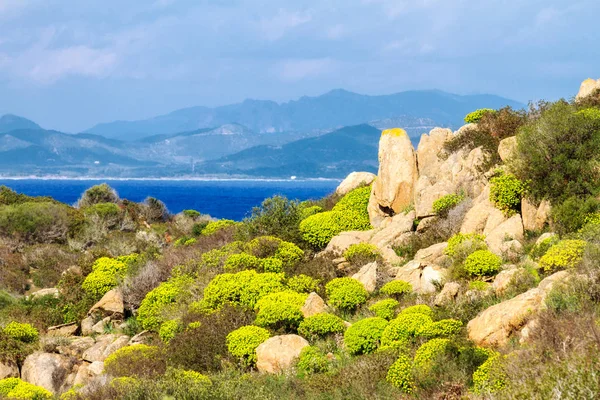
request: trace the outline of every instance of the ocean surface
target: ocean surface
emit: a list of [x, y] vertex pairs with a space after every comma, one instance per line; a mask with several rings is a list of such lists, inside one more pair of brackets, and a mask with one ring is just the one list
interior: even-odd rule
[[249, 214], [253, 207], [260, 205], [264, 199], [276, 195], [283, 195], [290, 199], [304, 200], [321, 198], [333, 192], [340, 182], [336, 180], [189, 180], [80, 180], [46, 179], [0, 179], [0, 185], [5, 185], [20, 193], [24, 193], [31, 196], [50, 196], [57, 200], [70, 204], [75, 204], [85, 190], [94, 185], [105, 182], [115, 189], [121, 198], [140, 202], [149, 196], [154, 197], [164, 202], [171, 213], [177, 213], [185, 209], [193, 209], [217, 218], [225, 218], [239, 221]]

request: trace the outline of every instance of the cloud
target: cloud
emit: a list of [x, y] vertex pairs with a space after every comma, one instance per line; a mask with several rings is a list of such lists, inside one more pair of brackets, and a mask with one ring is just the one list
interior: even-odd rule
[[276, 68], [279, 78], [285, 81], [298, 81], [308, 78], [312, 78], [324, 75], [333, 71], [336, 63], [331, 58], [321, 58], [319, 59], [292, 59], [279, 62]]
[[258, 27], [264, 38], [271, 41], [277, 40], [283, 37], [288, 31], [311, 21], [312, 17], [309, 12], [290, 11], [283, 9], [279, 9], [276, 15], [268, 18], [261, 18], [258, 23]]

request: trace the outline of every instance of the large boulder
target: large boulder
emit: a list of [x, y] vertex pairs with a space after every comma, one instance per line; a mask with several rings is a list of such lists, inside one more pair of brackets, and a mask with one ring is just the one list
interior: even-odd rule
[[19, 371], [19, 369], [17, 365], [14, 361], [10, 360], [5, 360], [7, 361], [0, 361], [0, 380], [7, 378], [14, 377], [18, 377], [20, 376]]
[[443, 281], [445, 277], [445, 271], [441, 267], [434, 265], [425, 265], [418, 261], [413, 260], [398, 269], [394, 280], [400, 280], [405, 281], [411, 284], [414, 291], [421, 294], [432, 293], [436, 292], [436, 287], [435, 283], [439, 283]]
[[66, 380], [74, 365], [72, 359], [58, 354], [48, 353], [38, 353], [30, 354], [24, 361], [21, 371], [21, 378], [25, 381], [35, 385], [40, 386], [50, 391], [55, 394], [60, 394], [65, 388]]
[[414, 194], [414, 187], [418, 177], [417, 164], [415, 152], [409, 136], [402, 128], [383, 130], [379, 144], [379, 169], [377, 178], [374, 182], [368, 209], [371, 223], [374, 227], [378, 227], [385, 218], [396, 214], [403, 210], [413, 202]]
[[119, 289], [112, 289], [105, 294], [94, 306], [90, 309], [88, 314], [98, 314], [104, 316], [116, 316], [122, 318], [124, 314], [124, 303], [122, 294]]
[[111, 354], [123, 347], [127, 346], [130, 339], [128, 336], [124, 335], [109, 334], [107, 335], [102, 335], [96, 338], [96, 343], [85, 351], [82, 356], [83, 360], [90, 362], [103, 361]]
[[501, 272], [497, 274], [492, 283], [492, 287], [496, 294], [501, 295], [509, 288], [513, 278], [517, 276], [522, 270], [513, 265], [504, 267], [504, 268]]
[[47, 330], [47, 335], [50, 336], [69, 337], [75, 335], [79, 328], [77, 323], [73, 322], [74, 323], [68, 323], [50, 327]]
[[443, 148], [444, 143], [453, 136], [452, 130], [445, 128], [440, 128], [436, 127], [429, 132], [429, 134], [423, 134], [420, 139], [417, 149], [417, 160], [419, 175], [422, 176], [434, 177], [438, 175], [441, 162], [439, 155]]
[[444, 253], [449, 243], [446, 242], [441, 242], [428, 247], [423, 249], [418, 250], [414, 257], [414, 260], [419, 262], [424, 265], [441, 265], [447, 257]]
[[363, 243], [368, 242], [373, 234], [373, 231], [349, 231], [347, 232], [343, 232], [333, 237], [327, 246], [324, 252], [335, 256], [339, 256], [343, 254], [351, 245]]
[[376, 261], [365, 265], [355, 274], [351, 277], [362, 283], [364, 287], [369, 293], [373, 293], [375, 291], [377, 283], [377, 278], [378, 266]]
[[515, 153], [517, 146], [517, 141], [516, 136], [512, 136], [504, 139], [499, 142], [498, 152], [502, 161], [506, 162]]
[[537, 288], [534, 288], [511, 299], [489, 307], [468, 323], [467, 327], [469, 339], [481, 346], [502, 346], [508, 343], [510, 336], [514, 333], [518, 332], [527, 322], [531, 318], [543, 307], [546, 297], [556, 282], [564, 281], [568, 276], [568, 271], [560, 271], [548, 277], [541, 281]]
[[290, 335], [283, 335], [270, 338], [256, 348], [257, 360], [257, 367], [258, 371], [268, 373], [280, 373], [289, 369], [297, 358], [303, 348], [309, 346], [309, 342], [300, 336], [292, 334]]
[[580, 100], [590, 95], [596, 90], [600, 89], [600, 79], [596, 80], [589, 78], [585, 80], [584, 80], [581, 85], [578, 93], [576, 96], [576, 100]]
[[460, 284], [456, 282], [447, 282], [444, 286], [440, 293], [435, 297], [435, 306], [441, 306], [450, 303], [456, 299], [459, 293], [460, 289]]
[[344, 179], [336, 189], [335, 194], [342, 196], [346, 194], [359, 187], [369, 185], [375, 180], [376, 176], [375, 174], [368, 172], [352, 172]]
[[369, 240], [370, 243], [380, 248], [390, 247], [398, 244], [405, 235], [413, 230], [414, 221], [416, 217], [415, 211], [411, 211], [405, 214], [401, 213], [386, 221], [383, 228], [376, 232]]
[[524, 235], [524, 231], [521, 216], [516, 214], [495, 228], [486, 236], [485, 241], [491, 251], [498, 255], [503, 255], [503, 251], [507, 251], [503, 245], [506, 242], [514, 240], [519, 241], [523, 241]]
[[95, 361], [97, 362], [89, 363], [85, 362], [79, 366], [73, 384], [76, 385], [81, 385], [85, 386], [87, 384], [96, 377], [103, 374], [104, 367], [104, 363], [99, 361]]
[[304, 317], [307, 318], [314, 315], [325, 312], [329, 309], [328, 308], [324, 300], [315, 292], [311, 292], [308, 296], [301, 310]]

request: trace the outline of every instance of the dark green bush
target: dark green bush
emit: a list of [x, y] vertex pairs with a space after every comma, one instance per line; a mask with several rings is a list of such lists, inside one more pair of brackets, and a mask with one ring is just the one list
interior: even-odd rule
[[73, 220], [68, 206], [49, 202], [27, 202], [13, 205], [0, 207], [0, 234], [20, 239], [27, 242], [49, 243], [54, 242], [65, 242], [69, 234], [73, 232], [75, 228]]
[[116, 203], [120, 200], [115, 190], [105, 183], [97, 185], [93, 186], [85, 191], [82, 196], [79, 200], [77, 204], [78, 208], [83, 208], [95, 205], [101, 203]]
[[562, 235], [575, 232], [582, 228], [586, 223], [586, 219], [590, 216], [600, 212], [600, 200], [592, 196], [582, 197], [574, 196], [554, 205], [551, 210], [551, 217], [553, 226], [558, 233]]
[[299, 230], [299, 225], [303, 215], [302, 209], [297, 201], [290, 200], [282, 196], [274, 196], [263, 201], [260, 207], [253, 208], [252, 213], [249, 217], [245, 219], [239, 228], [238, 234], [242, 239], [246, 240], [261, 236], [275, 236], [289, 242], [297, 243], [301, 243], [301, 236]]

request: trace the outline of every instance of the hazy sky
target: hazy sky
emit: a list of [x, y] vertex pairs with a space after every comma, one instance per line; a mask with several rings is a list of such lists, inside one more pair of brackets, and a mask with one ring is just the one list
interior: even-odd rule
[[220, 105], [252, 98], [284, 101], [306, 95], [318, 95], [337, 87], [365, 94], [383, 94], [412, 89], [440, 89], [457, 93], [493, 93], [521, 100], [573, 96], [584, 77], [600, 77], [600, 30], [597, 23], [600, 7], [598, 0], [189, 0], [0, 0], [0, 114], [11, 112], [30, 118], [45, 127], [75, 132], [109, 120], [144, 118], [192, 105]]

